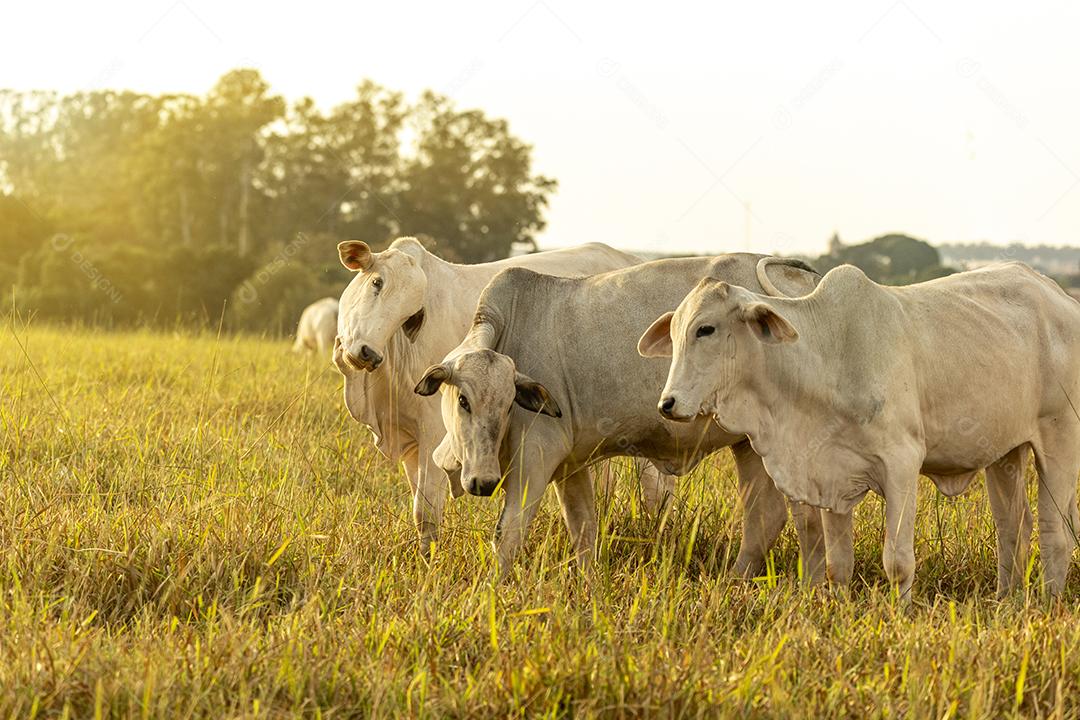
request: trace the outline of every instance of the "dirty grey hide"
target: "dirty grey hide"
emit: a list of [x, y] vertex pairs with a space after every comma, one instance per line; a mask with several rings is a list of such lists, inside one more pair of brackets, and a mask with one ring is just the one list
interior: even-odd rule
[[[485, 264], [461, 265], [443, 261], [412, 238], [400, 238], [384, 251], [375, 253], [362, 241], [343, 242], [338, 246], [342, 263], [356, 274], [342, 295], [333, 360], [345, 378], [343, 399], [352, 417], [372, 430], [379, 451], [390, 460], [402, 460], [413, 495], [413, 513], [425, 554], [436, 539], [448, 492], [461, 493], [455, 476], [449, 481], [430, 459], [445, 434], [436, 400], [415, 395], [412, 387], [430, 364], [437, 362], [467, 333], [479, 293], [496, 273], [508, 267], [526, 266], [542, 272], [580, 276], [636, 264], [640, 259], [598, 243], [555, 251], [536, 253]], [[674, 483], [651, 467], [642, 469], [642, 483], [649, 495], [662, 499]]]
[[293, 349], [294, 353], [315, 350], [319, 356], [326, 357], [330, 353], [333, 346], [337, 328], [338, 300], [332, 297], [328, 297], [319, 300], [306, 307], [299, 320]]
[[[648, 458], [670, 474], [687, 474], [703, 457], [720, 448], [733, 446], [745, 510], [744, 536], [735, 568], [750, 576], [763, 569], [766, 553], [785, 524], [789, 510], [743, 436], [721, 431], [709, 418], [683, 425], [658, 417], [654, 405], [667, 373], [667, 360], [643, 360], [634, 349], [642, 332], [659, 313], [672, 310], [703, 275], [714, 275], [761, 290], [758, 274], [770, 288], [796, 294], [812, 291], [818, 276], [800, 262], [739, 253], [712, 258], [668, 259], [579, 279], [552, 278], [523, 269], [506, 270], [494, 278], [481, 297], [474, 324], [464, 341], [424, 376], [416, 390], [427, 395], [441, 389], [443, 421], [449, 433], [435, 458], [445, 468], [459, 468], [466, 491], [489, 496], [500, 484], [506, 492], [496, 537], [501, 574], [508, 570], [548, 485], [553, 483], [579, 560], [585, 567], [591, 562], [597, 529], [594, 492], [584, 468], [597, 459], [631, 454]], [[797, 524], [807, 563], [807, 577], [824, 574], [824, 557], [817, 514], [796, 507]]]
[[746, 433], [779, 488], [791, 499], [824, 508], [829, 575], [846, 584], [852, 573], [851, 509], [870, 490], [885, 500], [884, 568], [890, 581], [908, 599], [915, 569], [914, 530], [918, 474], [926, 474], [947, 496], [962, 493], [981, 468], [986, 469], [988, 495], [997, 531], [998, 593], [1006, 594], [1023, 579], [1033, 526], [1023, 481], [1029, 454], [1033, 450], [1039, 478], [1039, 528], [1045, 583], [1052, 593], [1062, 592], [1078, 525], [1076, 489], [1080, 460], [1080, 306], [1051, 281], [1021, 263], [1009, 263], [906, 287], [880, 287], [851, 265], [829, 272], [814, 293], [799, 299], [766, 298], [714, 279], [704, 280], [681, 304], [670, 322], [672, 368], [660, 401], [674, 417], [695, 418], [704, 411], [732, 432]]

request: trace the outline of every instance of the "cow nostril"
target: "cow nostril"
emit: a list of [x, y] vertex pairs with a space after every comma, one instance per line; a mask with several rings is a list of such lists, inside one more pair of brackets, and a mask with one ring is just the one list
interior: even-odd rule
[[463, 483], [463, 487], [469, 494], [478, 496], [487, 497], [493, 495], [499, 483], [498, 479], [480, 476], [473, 476]]
[[674, 397], [669, 396], [661, 401], [660, 408], [661, 412], [665, 415], [670, 415], [675, 405], [676, 401]]
[[359, 352], [361, 362], [371, 369], [377, 368], [381, 363], [383, 359], [381, 355], [367, 345], [361, 345]]

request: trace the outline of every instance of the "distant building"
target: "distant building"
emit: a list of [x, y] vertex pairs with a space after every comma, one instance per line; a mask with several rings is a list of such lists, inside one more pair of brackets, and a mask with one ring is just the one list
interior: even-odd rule
[[943, 262], [954, 267], [965, 269], [973, 269], [995, 263], [1013, 260], [1024, 262], [1042, 273], [1053, 276], [1071, 276], [1080, 273], [1080, 248], [1073, 247], [1035, 246], [1026, 246], [1016, 243], [1006, 246], [991, 245], [986, 243], [974, 243], [970, 244], [946, 244], [939, 246]]
[[845, 247], [837, 232], [835, 230], [828, 243], [828, 255], [838, 255], [840, 251]]

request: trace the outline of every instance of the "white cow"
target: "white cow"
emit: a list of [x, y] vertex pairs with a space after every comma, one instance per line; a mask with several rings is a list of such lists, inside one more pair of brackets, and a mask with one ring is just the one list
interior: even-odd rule
[[326, 297], [307, 306], [301, 315], [298, 325], [293, 349], [294, 353], [315, 350], [321, 356], [325, 356], [333, 346], [337, 328], [339, 303], [337, 299], [330, 297]]
[[[333, 361], [345, 377], [344, 397], [350, 416], [372, 429], [379, 451], [390, 460], [402, 460], [413, 494], [413, 512], [424, 553], [437, 538], [448, 489], [459, 495], [461, 491], [454, 475], [448, 484], [445, 474], [430, 459], [445, 434], [437, 401], [415, 395], [412, 388], [428, 366], [439, 360], [465, 336], [481, 291], [494, 274], [508, 267], [525, 266], [547, 274], [584, 275], [638, 264], [641, 259], [599, 243], [515, 257], [497, 262], [472, 265], [451, 264], [430, 253], [415, 238], [400, 238], [383, 252], [373, 253], [365, 242], [350, 241], [339, 244], [340, 262], [357, 274], [342, 294]], [[662, 477], [653, 467], [641, 467], [641, 481], [647, 502], [656, 507], [672, 491], [673, 479]]]
[[[672, 475], [689, 472], [704, 456], [730, 445], [735, 456], [745, 513], [742, 544], [736, 562], [736, 572], [752, 576], [764, 568], [766, 554], [787, 521], [788, 508], [743, 435], [724, 432], [708, 419], [686, 425], [663, 420], [655, 413], [655, 399], [667, 374], [667, 362], [642, 361], [634, 347], [643, 329], [661, 311], [675, 307], [702, 275], [711, 274], [775, 292], [774, 281], [791, 295], [812, 290], [819, 276], [799, 261], [745, 254], [660, 260], [589, 277], [572, 279], [542, 275], [521, 267], [503, 271], [484, 289], [470, 333], [441, 363], [427, 370], [416, 391], [428, 396], [442, 388], [442, 416], [448, 432], [434, 459], [448, 471], [460, 468], [463, 487], [474, 495], [490, 495], [501, 485], [506, 492], [495, 540], [502, 575], [508, 571], [548, 484], [554, 484], [579, 563], [590, 565], [596, 538], [595, 494], [585, 469], [597, 459], [620, 455], [645, 456]], [[825, 560], [818, 512], [797, 506], [794, 510], [808, 579], [823, 578]]]
[[1025, 572], [1032, 525], [1023, 482], [1029, 447], [1034, 453], [1039, 476], [1039, 527], [1046, 586], [1054, 593], [1061, 593], [1080, 520], [1075, 499], [1080, 451], [1080, 306], [1053, 282], [1020, 263], [1010, 263], [905, 287], [881, 287], [851, 265], [832, 270], [813, 293], [795, 300], [765, 297], [715, 279], [703, 279], [673, 313], [662, 316], [641, 338], [643, 356], [674, 356], [659, 407], [663, 416], [688, 422], [706, 413], [731, 432], [747, 434], [778, 488], [791, 499], [824, 508], [829, 575], [846, 584], [852, 572], [851, 508], [870, 490], [884, 496], [886, 509], [883, 561], [887, 576], [908, 599], [915, 566], [913, 541], [918, 474], [926, 474], [946, 496], [961, 493], [980, 469], [986, 468], [988, 494], [998, 534], [998, 591], [1003, 595], [1015, 586]]

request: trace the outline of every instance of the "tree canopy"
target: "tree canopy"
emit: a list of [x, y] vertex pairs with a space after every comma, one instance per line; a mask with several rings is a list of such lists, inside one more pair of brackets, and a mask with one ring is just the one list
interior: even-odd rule
[[874, 281], [885, 284], [901, 285], [919, 282], [950, 274], [955, 271], [942, 265], [938, 250], [928, 243], [902, 234], [887, 234], [861, 244], [843, 245], [835, 235], [830, 244], [830, 252], [812, 261], [817, 270], [823, 273], [842, 264], [851, 264], [860, 268]]
[[[337, 265], [335, 244], [344, 239], [362, 239], [377, 247], [403, 234], [435, 238], [443, 255], [473, 263], [507, 256], [515, 243], [533, 244], [556, 181], [533, 173], [531, 147], [511, 133], [507, 122], [474, 110], [460, 110], [447, 98], [427, 91], [414, 101], [367, 80], [359, 84], [352, 99], [324, 112], [309, 97], [288, 103], [253, 69], [238, 69], [224, 75], [206, 95], [154, 95], [108, 90], [70, 94], [0, 91], [0, 290], [14, 288], [19, 305], [42, 316], [119, 323], [216, 318], [230, 297], [229, 321], [239, 327], [289, 329], [305, 302], [340, 291], [349, 276]], [[289, 292], [279, 290], [288, 278]]]

